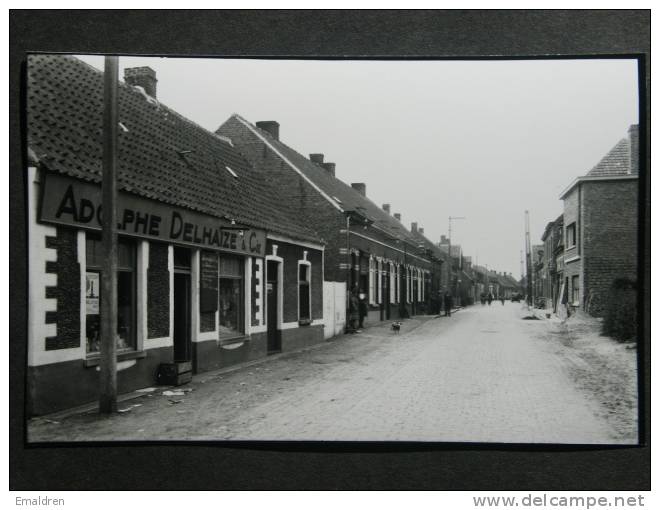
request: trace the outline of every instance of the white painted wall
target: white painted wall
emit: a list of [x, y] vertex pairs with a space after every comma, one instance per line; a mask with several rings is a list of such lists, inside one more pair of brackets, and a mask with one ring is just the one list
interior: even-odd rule
[[328, 339], [339, 334], [343, 333], [346, 325], [346, 282], [323, 282], [323, 297], [324, 311], [323, 315], [324, 331], [324, 338]]
[[[57, 275], [46, 273], [46, 261], [57, 261], [57, 250], [46, 247], [46, 236], [56, 236], [57, 231], [55, 227], [37, 223], [37, 206], [40, 186], [36, 167], [29, 167], [27, 179], [28, 201], [28, 238], [29, 242], [28, 265], [28, 366], [36, 366], [85, 358], [84, 328], [80, 347], [45, 351], [45, 338], [58, 335], [56, 324], [45, 324], [45, 316], [47, 311], [57, 311], [57, 299], [46, 299], [46, 286], [57, 286]], [[78, 256], [79, 260], [82, 252], [82, 262], [84, 267], [85, 245], [78, 246]], [[84, 272], [81, 278], [83, 293], [85, 288]]]

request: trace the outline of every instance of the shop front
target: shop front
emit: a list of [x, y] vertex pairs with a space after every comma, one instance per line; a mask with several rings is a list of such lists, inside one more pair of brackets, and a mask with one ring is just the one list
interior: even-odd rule
[[[290, 239], [271, 239], [264, 230], [241, 226], [210, 216], [120, 191], [118, 198], [117, 345], [118, 392], [122, 393], [154, 385], [161, 363], [189, 363], [194, 373], [211, 370], [323, 340], [322, 246], [308, 243], [303, 246]], [[100, 350], [100, 285], [104, 255], [100, 232], [102, 215], [99, 185], [31, 167], [29, 171], [30, 193], [30, 274], [28, 368], [29, 386], [29, 415], [38, 415], [94, 401], [97, 397]]]

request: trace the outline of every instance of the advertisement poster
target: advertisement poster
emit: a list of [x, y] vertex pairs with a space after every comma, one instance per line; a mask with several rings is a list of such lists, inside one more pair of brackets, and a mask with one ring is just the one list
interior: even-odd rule
[[99, 314], [99, 304], [100, 288], [99, 273], [91, 272], [86, 272], [86, 314], [90, 315]]

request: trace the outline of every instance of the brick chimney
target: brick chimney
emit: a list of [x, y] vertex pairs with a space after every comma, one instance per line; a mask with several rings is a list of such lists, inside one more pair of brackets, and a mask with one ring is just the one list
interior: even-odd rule
[[322, 165], [324, 161], [324, 154], [320, 153], [314, 153], [316, 154], [311, 154], [310, 153], [309, 158], [312, 162]]
[[449, 241], [445, 235], [441, 235], [440, 245], [441, 244], [448, 244], [449, 242]]
[[366, 184], [364, 183], [351, 183], [351, 187], [354, 189], [363, 196], [366, 197]]
[[423, 227], [419, 227], [418, 230], [418, 231], [422, 236], [424, 233], [424, 229]]
[[393, 215], [395, 219], [399, 221], [400, 223], [401, 219], [401, 213], [394, 213]]
[[141, 86], [149, 96], [156, 98], [157, 92], [157, 80], [155, 71], [149, 67], [145, 66], [141, 67], [124, 68], [124, 81], [131, 86]]
[[418, 228], [418, 223], [416, 222], [412, 222], [411, 225], [411, 232], [416, 233]]
[[331, 175], [334, 177], [335, 175], [335, 163], [329, 162], [327, 162], [322, 164], [323, 168]]
[[279, 140], [279, 128], [280, 126], [278, 122], [274, 121], [260, 121], [256, 123], [256, 127], [268, 132], [274, 139]]
[[383, 204], [382, 207], [383, 210], [389, 214], [390, 214], [390, 204]]
[[631, 174], [639, 174], [639, 125], [631, 125], [628, 131], [629, 135], [629, 170]]

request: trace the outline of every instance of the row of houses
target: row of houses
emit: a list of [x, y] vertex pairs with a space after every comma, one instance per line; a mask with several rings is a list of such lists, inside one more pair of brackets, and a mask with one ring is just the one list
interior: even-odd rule
[[620, 140], [586, 175], [576, 178], [560, 195], [564, 212], [547, 224], [541, 237], [542, 244], [532, 247], [534, 295], [540, 298], [540, 305], [563, 315], [580, 310], [597, 317], [602, 317], [613, 283], [619, 279], [636, 280], [638, 264], [638, 234], [639, 140], [638, 125], [631, 125], [628, 131], [628, 136]]
[[[344, 183], [335, 176], [335, 165], [318, 152], [306, 157], [282, 142], [277, 121], [250, 122], [235, 113], [213, 133], [193, 123], [157, 100], [157, 77], [150, 67], [127, 68], [118, 89], [118, 244], [117, 307], [118, 391], [125, 392], [152, 385], [160, 363], [189, 362], [197, 373], [320, 342], [346, 331], [349, 292], [364, 294], [368, 307], [367, 323], [441, 311], [443, 293], [450, 292], [469, 305], [489, 285], [497, 293], [511, 283], [492, 272], [481, 273], [459, 249], [430, 241], [415, 221], [409, 230], [387, 203], [380, 207], [369, 200], [365, 183]], [[102, 151], [103, 73], [71, 56], [30, 56], [27, 68], [27, 173], [29, 237], [28, 415], [38, 415], [96, 400], [99, 376], [100, 284], [104, 254], [100, 243]]]

